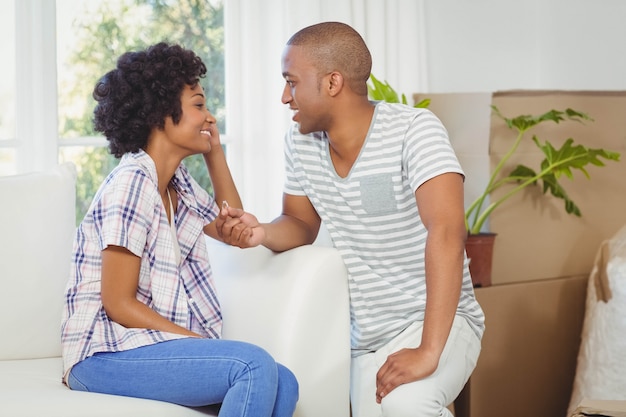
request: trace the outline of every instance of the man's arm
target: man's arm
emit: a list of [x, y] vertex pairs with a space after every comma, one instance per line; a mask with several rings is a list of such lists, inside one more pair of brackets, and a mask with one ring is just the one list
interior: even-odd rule
[[421, 344], [417, 349], [404, 349], [389, 356], [377, 375], [377, 402], [399, 385], [421, 379], [430, 375], [435, 371], [449, 334], [459, 301], [462, 283], [464, 251], [466, 232], [464, 220], [463, 191], [463, 179], [460, 174], [446, 173], [429, 180], [419, 187], [415, 194], [420, 216], [428, 232], [425, 253], [426, 283], [427, 298], [422, 339]]
[[265, 227], [265, 239], [262, 244], [270, 249], [280, 252], [299, 246], [310, 244], [314, 242], [318, 234], [321, 222], [319, 215], [307, 197], [283, 194], [283, 210], [281, 215]]
[[274, 251], [280, 252], [300, 246], [313, 243], [317, 236], [321, 222], [320, 217], [307, 197], [283, 194], [283, 209], [282, 214], [270, 223], [261, 224], [254, 216], [239, 209], [230, 207], [222, 209], [216, 224], [219, 238], [226, 243], [243, 248], [262, 245]]

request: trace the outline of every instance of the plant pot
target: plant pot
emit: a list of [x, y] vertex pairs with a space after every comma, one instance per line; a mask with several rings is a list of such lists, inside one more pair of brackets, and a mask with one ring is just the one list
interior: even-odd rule
[[491, 278], [493, 251], [496, 235], [495, 233], [480, 233], [478, 234], [469, 234], [465, 244], [467, 256], [470, 262], [469, 267], [474, 287], [486, 287], [491, 285]]

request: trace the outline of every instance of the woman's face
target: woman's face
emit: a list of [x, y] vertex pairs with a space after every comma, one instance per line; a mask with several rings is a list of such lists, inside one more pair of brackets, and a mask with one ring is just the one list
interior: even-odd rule
[[164, 127], [164, 131], [170, 143], [182, 153], [184, 157], [195, 154], [206, 153], [210, 151], [213, 145], [219, 145], [219, 134], [217, 129], [216, 120], [206, 107], [206, 100], [203, 89], [198, 83], [194, 86], [186, 85], [181, 95], [181, 108], [182, 112], [181, 117], [178, 123], [174, 124], [171, 117], [166, 118]]

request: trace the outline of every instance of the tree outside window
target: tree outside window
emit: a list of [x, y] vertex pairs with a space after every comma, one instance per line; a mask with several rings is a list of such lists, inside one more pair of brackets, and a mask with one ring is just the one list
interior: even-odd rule
[[[220, 131], [224, 132], [225, 75], [224, 66], [224, 7], [222, 0], [57, 0], [57, 25], [59, 128], [59, 162], [70, 161], [75, 163], [78, 172], [77, 187], [77, 222], [81, 220], [104, 177], [117, 165], [118, 160], [108, 153], [106, 140], [95, 133], [92, 124], [92, 116], [95, 103], [91, 95], [94, 86], [99, 78], [115, 66], [117, 58], [126, 51], [141, 49], [160, 41], [178, 43], [200, 55], [207, 67], [207, 76], [201, 81], [207, 96], [207, 106], [217, 119]], [[198, 182], [211, 193], [211, 185], [202, 157], [198, 155], [185, 159], [185, 164]]]

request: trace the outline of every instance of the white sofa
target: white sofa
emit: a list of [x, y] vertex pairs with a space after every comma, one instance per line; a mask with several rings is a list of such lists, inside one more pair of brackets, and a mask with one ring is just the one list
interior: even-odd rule
[[[210, 407], [194, 409], [157, 401], [71, 391], [61, 383], [62, 368], [59, 330], [64, 288], [69, 273], [71, 244], [75, 226], [75, 173], [72, 165], [64, 164], [49, 172], [0, 178], [0, 327], [0, 417], [14, 417], [167, 416], [216, 416], [216, 409]], [[223, 308], [225, 338], [245, 340], [261, 345], [295, 373], [300, 383], [300, 397], [295, 417], [349, 417], [349, 315], [346, 273], [340, 257], [334, 249], [322, 246], [306, 246], [279, 254], [260, 248], [241, 250], [210, 240], [209, 251]]]

